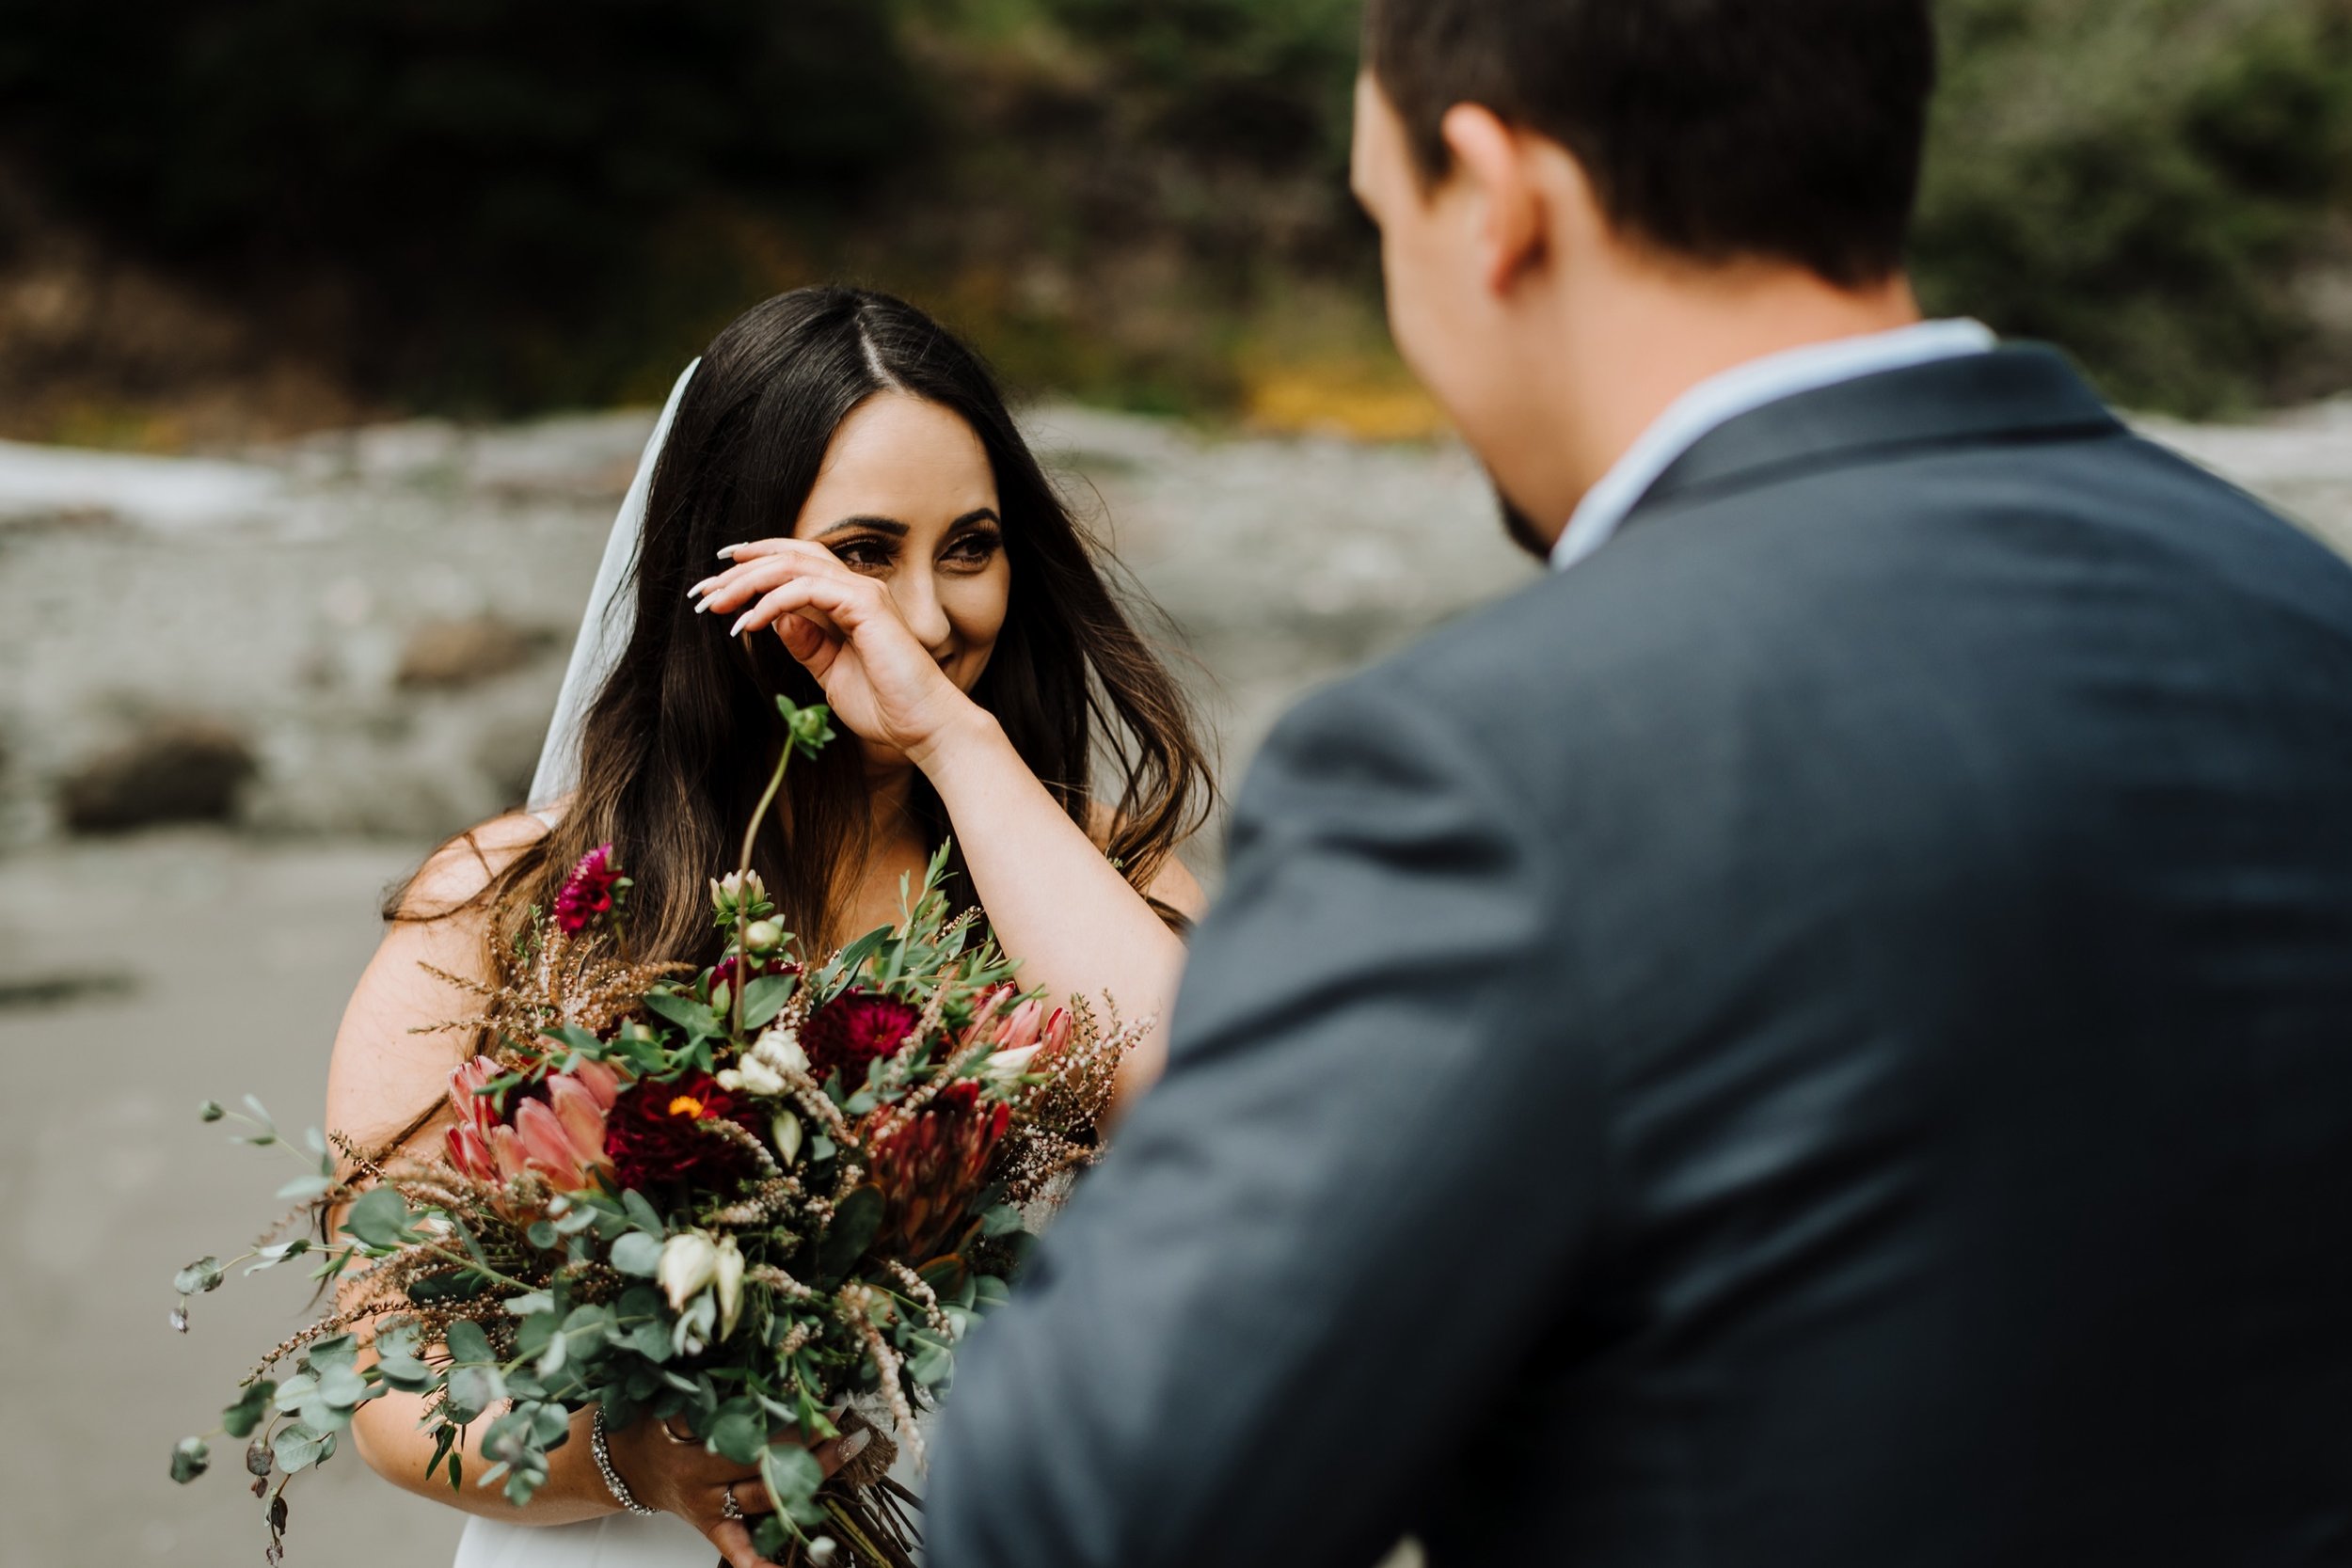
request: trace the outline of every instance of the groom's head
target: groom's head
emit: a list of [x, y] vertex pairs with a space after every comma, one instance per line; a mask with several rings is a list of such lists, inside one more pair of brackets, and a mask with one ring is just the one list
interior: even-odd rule
[[[1359, 196], [1382, 231], [1392, 328], [1402, 352], [1493, 468], [1509, 499], [1545, 537], [1556, 532], [1618, 432], [1562, 431], [1562, 422], [1610, 423], [1593, 404], [1614, 377], [1623, 383], [1633, 434], [1713, 357], [1731, 362], [1774, 347], [1776, 331], [1835, 337], [1850, 302], [1861, 325], [1911, 301], [1901, 270], [1936, 63], [1930, 0], [1370, 0], [1353, 171]], [[1592, 446], [1595, 451], [1546, 464], [1534, 446]]]

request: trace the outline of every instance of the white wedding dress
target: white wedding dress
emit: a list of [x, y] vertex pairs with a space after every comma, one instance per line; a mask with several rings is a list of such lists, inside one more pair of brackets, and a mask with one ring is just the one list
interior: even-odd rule
[[570, 1525], [535, 1528], [477, 1516], [469, 1519], [457, 1549], [453, 1568], [712, 1568], [720, 1561], [716, 1548], [694, 1528], [675, 1516], [645, 1518], [617, 1514]]

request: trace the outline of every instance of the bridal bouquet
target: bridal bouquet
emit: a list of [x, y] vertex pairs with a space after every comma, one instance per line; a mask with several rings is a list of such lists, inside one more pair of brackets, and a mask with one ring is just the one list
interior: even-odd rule
[[[1027, 1236], [1024, 1220], [1092, 1157], [1117, 1065], [1150, 1023], [1100, 1022], [1082, 1002], [1049, 1012], [971, 915], [948, 917], [941, 854], [905, 898], [905, 919], [821, 959], [802, 954], [748, 870], [712, 883], [713, 918], [731, 934], [723, 961], [698, 974], [628, 954], [626, 879], [608, 847], [588, 856], [502, 961], [482, 999], [485, 1051], [451, 1074], [455, 1124], [431, 1156], [361, 1148], [341, 1135], [311, 1133], [303, 1174], [280, 1192], [300, 1206], [229, 1264], [208, 1256], [180, 1273], [173, 1325], [238, 1262], [253, 1271], [309, 1257], [336, 1308], [264, 1354], [221, 1418], [267, 1507], [272, 1563], [281, 1557], [287, 1480], [330, 1457], [358, 1408], [394, 1390], [423, 1397], [436, 1472], [529, 1502], [581, 1408], [615, 1428], [647, 1416], [685, 1423], [715, 1450], [758, 1469], [777, 1512], [755, 1521], [755, 1543], [771, 1560], [899, 1568], [913, 1561], [912, 1497], [887, 1477], [896, 1440], [920, 1459], [915, 1413], [948, 1386], [956, 1347], [977, 1316], [1002, 1299]], [[771, 803], [794, 753], [812, 754], [832, 737], [825, 710], [781, 704], [791, 738], [768, 791]], [[865, 1426], [877, 1433], [855, 1461], [829, 1481], [803, 1445]], [[172, 1455], [174, 1479], [191, 1481], [210, 1464], [208, 1441], [191, 1436]], [[243, 1142], [287, 1148], [261, 1103], [249, 1100]], [[467, 1477], [460, 1439], [483, 1421], [486, 1474]]]

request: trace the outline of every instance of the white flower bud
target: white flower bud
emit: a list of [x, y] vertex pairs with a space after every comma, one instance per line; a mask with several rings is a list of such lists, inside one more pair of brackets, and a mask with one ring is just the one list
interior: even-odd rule
[[779, 1073], [808, 1073], [810, 1067], [809, 1060], [800, 1044], [796, 1031], [781, 1027], [771, 1029], [761, 1037], [753, 1049], [752, 1057]]
[[803, 1146], [803, 1134], [802, 1124], [791, 1112], [779, 1112], [771, 1122], [771, 1133], [782, 1163], [788, 1166], [795, 1162]]
[[711, 880], [709, 884], [714, 910], [721, 914], [728, 914], [746, 905], [756, 905], [766, 901], [768, 895], [762, 879], [755, 871], [738, 871]]
[[1041, 1049], [1041, 1045], [1033, 1044], [1020, 1049], [997, 1052], [986, 1058], [982, 1065], [982, 1071], [989, 1076], [1001, 1082], [1013, 1080], [1022, 1076]]
[[664, 1291], [673, 1311], [683, 1312], [691, 1300], [714, 1280], [720, 1250], [708, 1236], [695, 1230], [670, 1237], [663, 1246], [657, 1264], [657, 1280]]
[[713, 1273], [720, 1311], [719, 1338], [723, 1340], [733, 1333], [739, 1320], [742, 1304], [745, 1260], [734, 1238], [728, 1236], [722, 1239], [716, 1249]]
[[729, 1073], [721, 1075], [723, 1085], [730, 1075], [736, 1082], [724, 1085], [758, 1097], [772, 1097], [784, 1094], [788, 1087], [786, 1078], [774, 1068], [755, 1053], [742, 1058]]

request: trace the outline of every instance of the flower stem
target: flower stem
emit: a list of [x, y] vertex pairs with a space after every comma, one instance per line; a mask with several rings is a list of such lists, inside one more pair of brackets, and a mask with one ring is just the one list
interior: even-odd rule
[[778, 796], [796, 746], [788, 726], [777, 763], [747, 827], [739, 857], [736, 911], [736, 939], [737, 965], [730, 1004], [734, 1035], [739, 1037], [742, 1032], [743, 996], [751, 972], [751, 959], [747, 942], [749, 896], [747, 891], [753, 851], [758, 831]]

